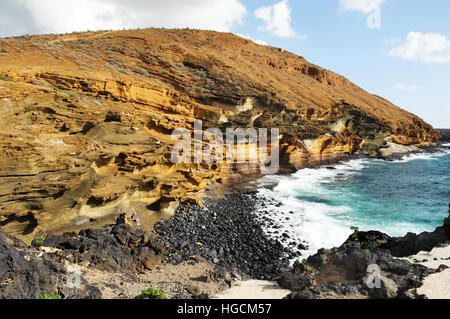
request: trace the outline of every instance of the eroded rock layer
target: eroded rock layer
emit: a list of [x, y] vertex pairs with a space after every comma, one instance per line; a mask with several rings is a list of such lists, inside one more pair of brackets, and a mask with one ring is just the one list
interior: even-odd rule
[[176, 142], [170, 138], [175, 127], [193, 130], [195, 120], [201, 120], [204, 129], [215, 127], [224, 130], [229, 127], [280, 128], [281, 172], [339, 159], [344, 156], [358, 153], [376, 156], [376, 150], [387, 141], [405, 145], [435, 143], [439, 137], [431, 126], [380, 97], [369, 94], [343, 77], [307, 62], [304, 58], [277, 48], [259, 45], [229, 33], [187, 30], [146, 29], [125, 31], [76, 33], [63, 35], [28, 36], [0, 39], [0, 173], [0, 227], [24, 239], [30, 240], [41, 232], [61, 232], [78, 228], [91, 219], [97, 220], [99, 226], [111, 222], [118, 208], [137, 211], [143, 225], [150, 227], [160, 218], [172, 214], [178, 200], [198, 199], [202, 192], [211, 182], [231, 183], [243, 175], [258, 173], [257, 167], [209, 164], [174, 164], [171, 159], [171, 149]]

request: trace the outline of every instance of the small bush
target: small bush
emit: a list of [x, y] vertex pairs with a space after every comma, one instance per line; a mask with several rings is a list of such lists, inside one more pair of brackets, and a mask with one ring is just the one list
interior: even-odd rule
[[0, 77], [0, 80], [8, 82], [13, 82], [13, 80], [8, 77]]
[[202, 93], [206, 91], [206, 89], [200, 87], [196, 87], [194, 88], [195, 92], [200, 93]]
[[307, 262], [306, 259], [303, 259], [302, 262], [305, 266], [308, 272], [309, 270], [310, 272], [314, 270], [315, 269], [311, 266], [306, 264], [308, 263]]
[[358, 238], [357, 234], [359, 230], [359, 227], [355, 226], [351, 226], [350, 229], [354, 231], [352, 235], [353, 240], [357, 241], [357, 242], [359, 241]]
[[61, 299], [61, 296], [58, 294], [51, 293], [53, 294], [49, 295], [42, 295], [38, 298], [41, 299]]
[[3, 53], [9, 53], [9, 50], [5, 48], [2, 48], [1, 51]]
[[167, 296], [163, 293], [157, 289], [153, 288], [154, 287], [149, 287], [141, 292], [136, 298], [139, 299], [167, 299]]
[[45, 236], [42, 236], [34, 241], [38, 242], [36, 243], [43, 243], [45, 240]]
[[141, 69], [143, 70], [139, 70], [138, 73], [143, 76], [148, 76], [149, 74], [147, 70]]

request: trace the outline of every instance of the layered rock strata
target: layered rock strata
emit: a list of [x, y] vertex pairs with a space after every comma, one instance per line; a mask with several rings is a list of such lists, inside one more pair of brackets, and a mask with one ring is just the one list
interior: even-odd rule
[[240, 180], [246, 175], [259, 174], [259, 167], [227, 163], [173, 163], [170, 153], [176, 141], [170, 137], [175, 128], [184, 128], [193, 133], [195, 120], [202, 120], [203, 130], [214, 128], [276, 128], [280, 130], [280, 173], [336, 160], [356, 154], [376, 156], [378, 149], [387, 142], [405, 145], [427, 145], [438, 141], [438, 134], [421, 119], [358, 87], [345, 78], [308, 62], [304, 58], [277, 48], [259, 45], [229, 33], [188, 30], [144, 29], [112, 32], [105, 31], [56, 35], [28, 36], [0, 39], [0, 155], [0, 227], [28, 241], [47, 232], [60, 233], [85, 228], [90, 219], [97, 220], [96, 228], [110, 223], [120, 210], [137, 212], [143, 225], [150, 230], [155, 222], [172, 214], [179, 201], [198, 200], [206, 188], [216, 182], [226, 185]]

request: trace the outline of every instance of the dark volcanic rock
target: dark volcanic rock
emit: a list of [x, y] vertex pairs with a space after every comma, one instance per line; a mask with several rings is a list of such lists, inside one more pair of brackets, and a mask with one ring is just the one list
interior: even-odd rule
[[448, 244], [450, 231], [450, 216], [444, 220], [443, 226], [438, 227], [431, 233], [425, 232], [418, 235], [410, 233], [401, 238], [392, 238], [385, 234], [377, 231], [356, 231], [339, 247], [331, 249], [322, 249], [302, 262], [296, 261], [292, 270], [283, 274], [278, 280], [279, 286], [294, 291], [286, 298], [297, 299], [336, 298], [424, 298], [424, 296], [419, 296], [416, 291], [422, 284], [424, 278], [433, 273], [440, 271], [446, 267], [439, 267], [436, 271], [419, 264], [412, 263], [405, 259], [396, 258], [396, 256], [409, 256], [423, 250], [428, 251], [441, 244]]
[[49, 256], [31, 247], [27, 247], [24, 243], [0, 230], [0, 299], [36, 299], [43, 295], [58, 294], [65, 298], [101, 298], [101, 293], [96, 287], [87, 286], [84, 282], [83, 278], [80, 278], [80, 287], [71, 289], [68, 289], [67, 282], [69, 274], [63, 266]]
[[446, 143], [450, 142], [450, 129], [437, 129], [435, 130], [440, 136], [441, 134], [441, 137], [439, 141], [442, 142]]
[[443, 226], [438, 227], [432, 232], [423, 232], [419, 234], [409, 233], [403, 237], [399, 238], [393, 238], [386, 243], [380, 246], [380, 248], [388, 249], [392, 255], [400, 257], [414, 255], [421, 251], [431, 251], [435, 247], [440, 244], [444, 244], [450, 241], [450, 216], [444, 220]]
[[155, 231], [160, 235], [157, 239], [166, 249], [171, 254], [167, 258], [169, 262], [178, 263], [193, 256], [198, 256], [211, 262], [222, 266], [228, 269], [235, 269], [242, 274], [259, 279], [270, 279], [279, 275], [282, 270], [288, 268], [288, 260], [294, 253], [284, 247], [280, 242], [267, 239], [256, 216], [253, 212], [257, 198], [253, 193], [237, 193], [228, 194], [224, 199], [207, 200], [204, 207], [195, 206], [180, 206], [176, 214], [168, 220], [162, 221], [155, 225]]
[[437, 227], [433, 232], [423, 232], [419, 234], [409, 233], [402, 237], [391, 237], [383, 233], [376, 231], [358, 231], [347, 239], [347, 242], [357, 241], [363, 249], [371, 249], [380, 248], [389, 250], [392, 255], [398, 257], [403, 257], [416, 254], [421, 251], [430, 251], [435, 247], [441, 244], [447, 244], [450, 240], [450, 216], [445, 218], [442, 226]]
[[154, 239], [154, 235], [126, 225], [117, 227], [108, 227], [101, 229], [88, 229], [80, 231], [79, 235], [72, 233], [66, 233], [61, 236], [48, 235], [42, 242], [34, 241], [30, 247], [18, 239], [0, 231], [0, 298], [38, 298], [42, 295], [58, 294], [63, 298], [85, 299], [90, 298], [101, 298], [101, 292], [95, 287], [88, 285], [80, 273], [76, 275], [79, 279], [79, 286], [75, 287], [68, 285], [74, 273], [62, 266], [68, 261], [74, 264], [81, 264], [108, 271], [137, 272], [143, 272], [147, 269], [153, 269], [162, 262], [162, 249]]
[[278, 280], [279, 286], [294, 291], [286, 298], [299, 299], [331, 298], [351, 296], [355, 297], [384, 298], [424, 298], [417, 294], [415, 289], [420, 287], [424, 278], [433, 273], [441, 271], [441, 268], [434, 270], [419, 264], [412, 263], [404, 259], [399, 259], [394, 256], [409, 256], [424, 250], [429, 251], [438, 245], [448, 243], [450, 231], [450, 216], [444, 220], [443, 226], [438, 227], [431, 233], [425, 232], [418, 235], [410, 233], [401, 238], [392, 238], [378, 231], [356, 232], [350, 236], [344, 244], [337, 248], [329, 249], [322, 249], [301, 263], [297, 261], [294, 265], [293, 270], [282, 275]]
[[[348, 297], [393, 298], [405, 298], [418, 297], [410, 290], [421, 286], [423, 278], [435, 272], [422, 265], [414, 264], [408, 261], [394, 258], [388, 250], [376, 248], [372, 250], [362, 248], [359, 242], [347, 242], [338, 248], [319, 250], [316, 255], [311, 256], [304, 262], [304, 266], [300, 267], [296, 264], [293, 271], [283, 274], [278, 281], [281, 287], [295, 291], [286, 298], [303, 299], [308, 299], [334, 297]], [[377, 286], [371, 287], [371, 283]]]
[[87, 229], [80, 231], [79, 235], [67, 238], [69, 236], [56, 236], [50, 235], [41, 243], [34, 241], [32, 245], [51, 247], [62, 249], [76, 263], [86, 263], [90, 266], [103, 270], [116, 272], [119, 271], [135, 271], [142, 272], [146, 269], [152, 269], [161, 263], [161, 259], [162, 248], [154, 239], [154, 235], [127, 225], [122, 226], [108, 227], [100, 229]]

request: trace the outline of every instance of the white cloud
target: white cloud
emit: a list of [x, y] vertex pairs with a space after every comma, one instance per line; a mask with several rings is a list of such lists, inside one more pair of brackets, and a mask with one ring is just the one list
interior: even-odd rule
[[433, 33], [424, 34], [420, 32], [410, 32], [407, 36], [405, 41], [397, 47], [388, 52], [389, 56], [402, 58], [409, 60], [415, 60], [427, 63], [450, 63], [450, 41], [444, 35]]
[[383, 38], [384, 43], [389, 46], [391, 46], [399, 44], [402, 42], [402, 39], [398, 38]]
[[364, 14], [368, 14], [380, 8], [382, 4], [386, 2], [388, 0], [340, 0], [339, 2], [340, 8], [344, 11], [359, 11], [363, 13]]
[[267, 45], [269, 44], [265, 41], [261, 40], [256, 39], [258, 40], [254, 40], [255, 43], [262, 45]]
[[265, 6], [257, 9], [254, 13], [255, 17], [264, 21], [267, 24], [258, 28], [258, 30], [263, 31], [267, 31], [277, 36], [285, 38], [306, 38], [305, 36], [299, 35], [296, 31], [292, 29], [291, 24], [291, 9], [289, 6], [288, 0], [282, 0], [282, 1], [270, 6]]
[[257, 40], [259, 39], [254, 40], [247, 34], [243, 34], [237, 33], [239, 34], [235, 34], [238, 35], [240, 37], [250, 40], [258, 44], [263, 45], [268, 45], [268, 43], [262, 40]]
[[72, 1], [50, 0], [14, 0], [26, 7], [32, 16], [34, 24], [40, 33], [54, 33], [103, 29], [115, 29], [149, 27], [165, 27], [169, 28], [186, 27], [201, 29], [205, 29], [228, 32], [236, 25], [241, 25], [247, 12], [246, 7], [238, 0], [167, 0], [163, 1], [155, 0], [130, 0], [126, 1], [120, 0], [82, 0]]
[[396, 89], [403, 91], [414, 91], [418, 89], [418, 86], [408, 86], [401, 83], [396, 83], [392, 86]]

